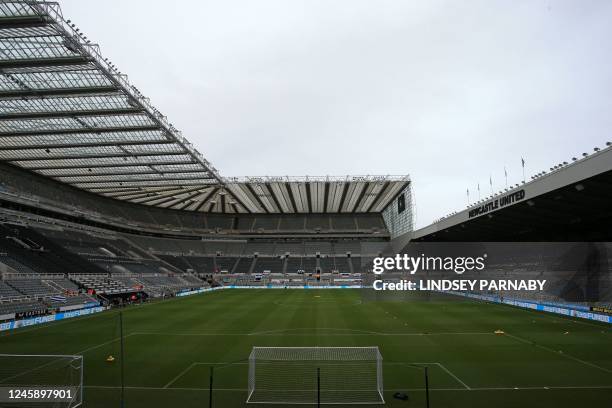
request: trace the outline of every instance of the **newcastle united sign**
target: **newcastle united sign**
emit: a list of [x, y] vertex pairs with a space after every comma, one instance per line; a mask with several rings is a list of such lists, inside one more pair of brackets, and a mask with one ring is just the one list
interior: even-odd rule
[[508, 194], [487, 202], [469, 211], [469, 218], [473, 218], [499, 209], [500, 208], [513, 204], [524, 199], [525, 197], [525, 193], [524, 188], [515, 192]]

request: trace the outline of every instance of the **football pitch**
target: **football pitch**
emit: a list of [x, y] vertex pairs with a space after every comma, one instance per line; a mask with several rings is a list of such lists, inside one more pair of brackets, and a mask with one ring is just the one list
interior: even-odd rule
[[[607, 325], [498, 305], [453, 298], [420, 299], [399, 301], [364, 301], [361, 290], [311, 290], [229, 289], [194, 296], [123, 308], [125, 408], [182, 407], [208, 407], [209, 370], [215, 366], [213, 406], [227, 408], [245, 406], [248, 376], [247, 358], [253, 346], [322, 346], [339, 347], [378, 346], [383, 357], [384, 395], [387, 407], [425, 407], [423, 366], [429, 367], [430, 407], [608, 407], [612, 400], [612, 329]], [[120, 407], [121, 381], [119, 312], [114, 310], [94, 315], [0, 334], [0, 354], [75, 354], [84, 356], [84, 408]], [[396, 391], [407, 392], [409, 401], [393, 399]], [[8, 381], [0, 375], [0, 386]], [[494, 334], [500, 328], [505, 334]]]

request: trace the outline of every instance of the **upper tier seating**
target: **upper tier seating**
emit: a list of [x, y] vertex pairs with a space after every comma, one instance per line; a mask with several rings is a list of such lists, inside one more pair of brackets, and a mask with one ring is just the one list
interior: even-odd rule
[[49, 274], [62, 274], [72, 273], [76, 274], [91, 273], [98, 273], [102, 272], [97, 266], [78, 255], [67, 250], [55, 241], [42, 235], [32, 228], [20, 225], [8, 224], [0, 224], [0, 252], [4, 253], [21, 264], [26, 266], [33, 271]]
[[254, 258], [239, 258], [236, 265], [235, 266], [233, 272], [239, 274], [239, 273], [243, 273], [245, 274], [250, 272], [252, 267]]
[[283, 271], [285, 260], [278, 257], [258, 257], [256, 261], [255, 266], [254, 272], [257, 273], [271, 272], [272, 273], [282, 273]]
[[38, 273], [28, 266], [25, 265], [14, 259], [7, 254], [3, 252], [0, 256], [0, 262], [6, 265], [10, 268], [19, 273], [30, 274], [35, 274]]
[[39, 279], [13, 279], [9, 280], [5, 280], [5, 283], [9, 285], [19, 292], [27, 296], [32, 296], [30, 297], [49, 295], [53, 294], [60, 293], [60, 291], [48, 285]]
[[93, 275], [84, 275], [80, 276], [73, 276], [72, 278], [88, 290], [92, 290], [97, 294], [110, 294], [127, 293], [136, 291], [135, 289], [128, 286], [117, 280], [107, 276]]
[[5, 283], [5, 281], [0, 281], [0, 300], [3, 300], [15, 298], [20, 298], [24, 296], [24, 295], [11, 286]]

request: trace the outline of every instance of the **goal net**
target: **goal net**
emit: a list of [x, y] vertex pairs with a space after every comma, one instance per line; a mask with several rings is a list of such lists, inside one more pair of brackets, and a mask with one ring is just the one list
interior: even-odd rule
[[0, 406], [33, 407], [43, 408], [48, 407], [74, 408], [82, 405], [83, 360], [82, 356], [70, 355], [26, 355], [0, 354]]
[[254, 347], [249, 357], [248, 390], [247, 403], [291, 404], [384, 404], [383, 391], [382, 360], [378, 347]]

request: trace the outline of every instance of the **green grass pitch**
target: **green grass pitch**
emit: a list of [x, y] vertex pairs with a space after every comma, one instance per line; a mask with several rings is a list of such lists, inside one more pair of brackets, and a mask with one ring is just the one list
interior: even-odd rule
[[[127, 308], [123, 312], [125, 343], [125, 408], [208, 407], [209, 366], [216, 365], [214, 407], [245, 407], [248, 365], [241, 363], [226, 366], [222, 364], [247, 358], [252, 346], [378, 346], [384, 359], [384, 395], [387, 407], [424, 407], [423, 373], [409, 364], [427, 364], [430, 373], [431, 407], [609, 407], [612, 402], [612, 329], [606, 325], [504, 306], [465, 300], [399, 301], [363, 302], [360, 290], [278, 290], [232, 289]], [[109, 312], [0, 334], [0, 353], [23, 354], [82, 354], [84, 358], [84, 408], [119, 407], [120, 381], [118, 311]], [[408, 402], [392, 399], [394, 391], [407, 391], [410, 397]], [[116, 362], [106, 362], [107, 355], [114, 355]], [[496, 329], [505, 330], [505, 335], [493, 334]]]

